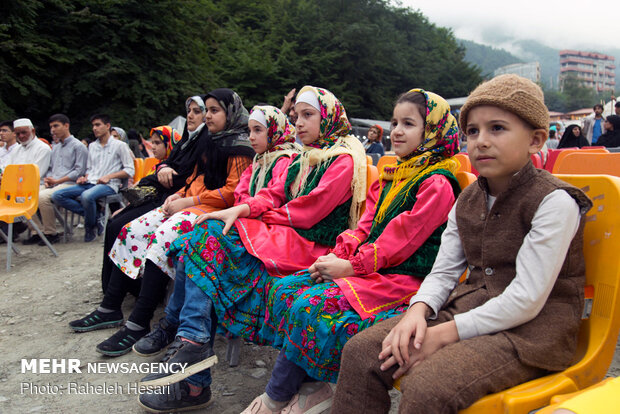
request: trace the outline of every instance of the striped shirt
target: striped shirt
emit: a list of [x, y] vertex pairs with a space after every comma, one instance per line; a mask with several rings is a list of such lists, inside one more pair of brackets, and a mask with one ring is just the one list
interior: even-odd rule
[[77, 139], [72, 134], [62, 142], [53, 145], [51, 154], [50, 167], [45, 176], [55, 179], [59, 179], [66, 176], [70, 181], [65, 183], [75, 183], [76, 179], [85, 174], [88, 157], [88, 149]]
[[[121, 141], [117, 140], [110, 136], [106, 144], [103, 147], [98, 139], [89, 145], [89, 150], [87, 168], [88, 182], [92, 184], [97, 184], [98, 179], [106, 175], [122, 171], [126, 172], [129, 177], [134, 176], [134, 165], [129, 150], [128, 146]], [[121, 179], [116, 178], [110, 180], [107, 184], [117, 193], [122, 182]]]

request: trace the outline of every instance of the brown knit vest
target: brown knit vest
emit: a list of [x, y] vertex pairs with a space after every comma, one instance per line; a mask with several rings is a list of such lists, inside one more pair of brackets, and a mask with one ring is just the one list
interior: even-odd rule
[[[541, 202], [548, 194], [557, 189], [563, 189], [576, 200], [582, 214], [591, 207], [592, 203], [582, 191], [554, 177], [546, 171], [535, 169], [530, 161], [518, 174], [513, 177], [507, 191], [499, 194], [492, 208], [487, 212], [487, 197], [488, 189], [485, 177], [478, 178], [478, 184], [467, 187], [457, 201], [456, 218], [460, 236], [471, 273], [466, 283], [457, 286], [450, 299], [461, 297], [474, 290], [485, 288], [490, 298], [502, 293], [516, 275], [516, 258], [524, 239], [531, 228], [532, 220]], [[571, 243], [557, 280], [541, 312], [532, 321], [503, 332], [513, 344], [522, 362], [528, 365], [554, 371], [562, 370], [569, 366], [574, 356], [583, 303], [583, 288], [585, 280], [585, 265], [583, 253], [583, 232], [584, 220], [582, 219], [577, 233]]]

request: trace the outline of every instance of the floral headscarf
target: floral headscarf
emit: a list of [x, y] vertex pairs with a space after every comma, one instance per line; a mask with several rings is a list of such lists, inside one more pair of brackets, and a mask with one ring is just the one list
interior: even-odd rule
[[267, 130], [268, 141], [267, 152], [273, 152], [284, 149], [283, 146], [287, 143], [295, 143], [295, 128], [281, 110], [272, 106], [257, 106], [259, 105], [253, 107], [251, 112], [258, 111], [262, 112], [265, 117], [267, 124]]
[[274, 106], [254, 106], [251, 112], [259, 111], [264, 114], [267, 125], [267, 137], [268, 141], [267, 150], [261, 154], [256, 154], [253, 164], [253, 169], [251, 178], [251, 182], [254, 187], [254, 191], [258, 191], [266, 185], [267, 174], [271, 170], [272, 166], [280, 157], [285, 156], [289, 157], [300, 152], [301, 148], [295, 141], [295, 128], [289, 121], [285, 114], [275, 107]]
[[169, 126], [165, 125], [152, 128], [150, 132], [151, 138], [155, 134], [157, 134], [166, 146], [166, 159], [170, 154], [175, 145], [181, 140], [182, 136], [176, 130]]
[[458, 129], [457, 121], [451, 113], [449, 104], [440, 95], [417, 88], [409, 91], [421, 93], [425, 97], [426, 105], [426, 111], [424, 135], [422, 142], [411, 154], [399, 159], [397, 163], [384, 166], [380, 174], [380, 187], [383, 180], [394, 181], [394, 185], [390, 189], [377, 210], [375, 221], [381, 222], [389, 209], [400, 204], [411, 188], [416, 184], [419, 179], [433, 171], [441, 169], [448, 171], [454, 174], [460, 165], [452, 156], [459, 152]]
[[321, 116], [320, 133], [319, 138], [316, 142], [309, 145], [311, 147], [318, 148], [331, 147], [341, 137], [348, 135], [351, 130], [351, 125], [347, 117], [345, 109], [341, 102], [329, 91], [325, 89], [311, 86], [305, 86], [298, 92], [297, 97], [307, 91], [312, 91], [317, 97], [319, 103]]

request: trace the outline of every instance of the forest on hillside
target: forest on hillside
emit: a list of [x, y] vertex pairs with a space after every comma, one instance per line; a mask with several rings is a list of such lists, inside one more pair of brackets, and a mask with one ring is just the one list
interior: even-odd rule
[[480, 69], [464, 60], [465, 50], [456, 40], [450, 30], [433, 25], [420, 13], [380, 0], [199, 0], [192, 1], [161, 0], [4, 0], [0, 27], [0, 120], [28, 116], [38, 125], [45, 127], [49, 115], [62, 111], [72, 119], [74, 133], [88, 133], [87, 119], [92, 113], [105, 112], [112, 116], [115, 125], [145, 130], [183, 113], [185, 97], [219, 87], [230, 87], [238, 92], [248, 108], [259, 102], [280, 105], [283, 97], [291, 88], [312, 84], [330, 89], [342, 100], [350, 116], [385, 119], [390, 116], [393, 102], [399, 94], [413, 87], [422, 87], [447, 97], [466, 96], [481, 80]]

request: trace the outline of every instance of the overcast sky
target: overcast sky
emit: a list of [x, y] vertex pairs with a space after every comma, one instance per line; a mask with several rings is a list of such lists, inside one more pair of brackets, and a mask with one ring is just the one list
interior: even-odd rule
[[602, 48], [620, 48], [620, 0], [595, 0], [591, 2], [570, 0], [559, 1], [537, 0], [463, 0], [459, 1], [449, 0], [401, 0], [403, 5], [418, 9], [434, 23], [440, 26], [452, 28], [456, 37], [487, 44], [483, 39], [484, 31], [492, 31], [521, 39], [535, 39], [551, 47], [559, 49], [579, 49], [596, 50]]

